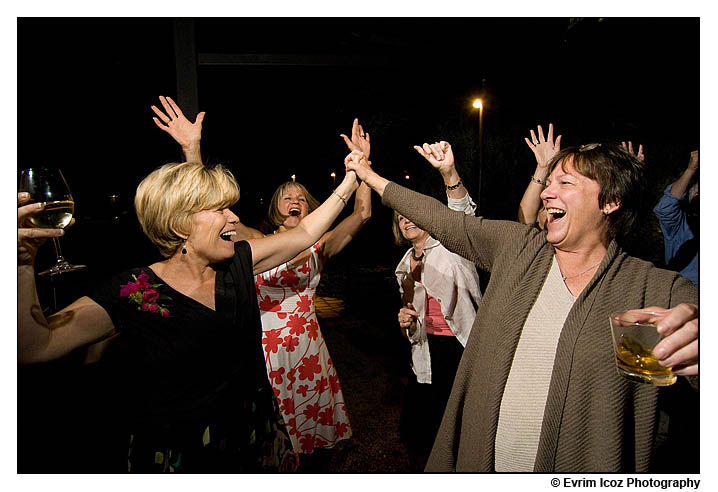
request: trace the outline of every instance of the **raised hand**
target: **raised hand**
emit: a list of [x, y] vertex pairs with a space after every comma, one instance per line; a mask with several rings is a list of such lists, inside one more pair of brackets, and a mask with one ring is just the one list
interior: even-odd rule
[[346, 135], [342, 134], [341, 135], [350, 151], [358, 151], [363, 152], [365, 158], [368, 160], [370, 153], [370, 136], [368, 132], [365, 133], [363, 127], [359, 124], [358, 119], [355, 118], [353, 122], [351, 140]]
[[[18, 266], [23, 265], [33, 265], [38, 249], [48, 238], [64, 236], [64, 230], [57, 228], [39, 228], [33, 227], [28, 223], [28, 219], [41, 211], [44, 207], [45, 203], [35, 203], [18, 207]], [[18, 194], [18, 205], [26, 202], [30, 199], [29, 194], [24, 191]], [[74, 223], [74, 217], [68, 226], [68, 227]]]
[[347, 173], [350, 171], [354, 171], [360, 180], [364, 181], [371, 172], [371, 165], [366, 159], [361, 151], [354, 150], [346, 156], [344, 162]]
[[428, 161], [436, 169], [443, 175], [448, 174], [455, 169], [455, 165], [453, 151], [450, 144], [444, 141], [440, 141], [433, 144], [429, 144], [425, 143], [421, 146], [414, 146], [414, 149]]
[[[537, 130], [538, 136], [530, 129], [530, 138], [525, 138], [526, 143], [535, 155], [537, 162], [537, 168], [544, 169], [546, 168], [550, 159], [560, 150], [561, 134], [554, 141], [553, 132], [553, 126], [550, 122], [547, 136], [545, 137], [541, 125], [537, 125]], [[535, 177], [542, 180], [546, 177]]]
[[630, 142], [629, 140], [627, 145], [626, 142], [622, 141], [621, 143], [621, 147], [625, 150], [631, 154], [636, 156], [639, 160], [644, 161], [644, 157], [642, 144], [639, 144], [638, 152], [634, 154], [633, 146], [631, 140]]
[[697, 171], [699, 168], [699, 150], [695, 150], [691, 152], [688, 167], [690, 169], [693, 171]]
[[157, 116], [152, 119], [158, 127], [170, 135], [182, 148], [186, 155], [189, 150], [198, 149], [201, 138], [202, 124], [205, 115], [202, 111], [197, 115], [194, 123], [192, 123], [186, 118], [177, 104], [169, 97], [160, 96], [159, 99], [164, 109], [164, 112], [152, 104], [151, 108]]

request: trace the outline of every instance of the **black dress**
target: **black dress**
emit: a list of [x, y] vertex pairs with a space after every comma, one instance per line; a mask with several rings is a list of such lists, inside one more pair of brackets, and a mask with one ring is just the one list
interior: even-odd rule
[[294, 469], [296, 461], [267, 376], [261, 344], [261, 326], [255, 291], [250, 248], [248, 242], [238, 242], [233, 259], [216, 268], [215, 311], [169, 287], [148, 268], [133, 269], [116, 276], [96, 289], [90, 297], [108, 312], [119, 334], [104, 354], [102, 364], [109, 369], [105, 387], [112, 394], [113, 408], [108, 417], [126, 430], [128, 442], [128, 471], [135, 472], [178, 471], [191, 473], [254, 472]]

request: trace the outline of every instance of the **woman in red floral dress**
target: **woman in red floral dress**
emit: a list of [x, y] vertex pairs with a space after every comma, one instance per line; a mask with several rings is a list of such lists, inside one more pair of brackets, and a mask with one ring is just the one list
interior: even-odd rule
[[[351, 431], [338, 376], [320, 329], [315, 310], [315, 295], [324, 263], [344, 248], [372, 215], [370, 189], [363, 183], [356, 193], [354, 211], [312, 246], [288, 262], [256, 276], [256, 286], [262, 322], [263, 339], [268, 374], [296, 452], [310, 454], [317, 448], [332, 448], [338, 441], [351, 437]], [[294, 228], [319, 204], [300, 183], [286, 182], [275, 191], [270, 204], [269, 219], [278, 227], [277, 234]], [[366, 156], [370, 152], [369, 138], [355, 119], [351, 140], [343, 136], [350, 149], [362, 150]]]
[[[338, 253], [351, 241], [371, 215], [371, 190], [364, 183], [356, 190], [354, 211], [334, 228], [326, 233], [312, 246], [288, 262], [256, 276], [255, 281], [262, 323], [262, 341], [269, 380], [274, 390], [295, 451], [299, 453], [310, 454], [317, 448], [332, 448], [338, 441], [351, 437], [351, 431], [338, 376], [320, 329], [315, 310], [315, 294], [322, 268], [327, 260]], [[286, 182], [277, 188], [270, 203], [269, 219], [277, 228], [276, 235], [294, 228], [320, 204], [300, 183]], [[160, 97], [160, 101], [169, 118], [155, 106], [151, 107], [158, 117], [154, 119], [157, 126], [168, 133], [181, 145], [187, 160], [201, 161], [200, 145], [201, 127], [204, 113], [200, 113], [194, 123], [187, 120], [172, 99]], [[368, 158], [370, 151], [369, 137], [355, 118], [351, 138], [342, 135], [349, 149], [361, 151]], [[261, 231], [237, 224], [236, 240], [263, 237]]]

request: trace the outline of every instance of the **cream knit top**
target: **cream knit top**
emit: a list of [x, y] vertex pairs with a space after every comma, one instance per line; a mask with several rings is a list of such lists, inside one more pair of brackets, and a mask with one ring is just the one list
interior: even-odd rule
[[501, 402], [495, 446], [495, 469], [499, 472], [532, 472], [538, 447], [545, 407], [554, 366], [556, 350], [563, 325], [576, 299], [564, 284], [555, 255], [550, 271], [536, 301], [527, 318], [520, 337]]

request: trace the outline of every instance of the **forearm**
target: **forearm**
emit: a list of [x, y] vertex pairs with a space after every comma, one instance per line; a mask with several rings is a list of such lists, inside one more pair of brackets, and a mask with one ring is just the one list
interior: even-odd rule
[[520, 203], [518, 213], [518, 222], [525, 224], [534, 224], [538, 218], [538, 212], [541, 207], [541, 202], [540, 195], [544, 188], [546, 180], [548, 176], [548, 167], [538, 164], [535, 169], [533, 174]]
[[352, 215], [358, 216], [363, 225], [371, 216], [372, 212], [371, 199], [371, 188], [366, 183], [362, 183], [357, 190], [355, 194], [355, 200], [354, 209]]
[[17, 310], [17, 351], [18, 363], [26, 363], [38, 360], [49, 342], [50, 336], [49, 325], [42, 311], [37, 294], [34, 275], [34, 269], [32, 265], [18, 265]]
[[454, 166], [452, 168], [446, 171], [440, 171], [446, 189], [447, 197], [454, 199], [460, 199], [466, 196], [468, 192]]
[[200, 140], [197, 140], [181, 146], [186, 162], [195, 162], [202, 163]]
[[310, 214], [303, 219], [295, 229], [307, 236], [311, 242], [306, 247], [317, 241], [329, 228], [339, 214], [346, 205], [356, 187], [356, 181], [355, 177], [348, 174], [334, 191], [321, 205]]
[[543, 185], [532, 180], [527, 187], [519, 205], [518, 216], [518, 222], [525, 224], [534, 224], [537, 220], [538, 216], [538, 212], [541, 206], [541, 202], [540, 195], [543, 190]]
[[671, 188], [671, 195], [677, 198], [681, 198], [687, 191], [689, 189], [691, 180], [695, 173], [695, 170], [689, 167], [684, 172], [679, 179], [674, 182]]
[[100, 341], [115, 334], [114, 326], [107, 312], [88, 297], [81, 298], [62, 310], [45, 319], [38, 298], [34, 278], [34, 270], [32, 266], [18, 266], [18, 364], [42, 362], [56, 359], [81, 346]]
[[372, 171], [364, 178], [363, 182], [367, 185], [379, 195], [380, 197], [383, 196], [384, 190], [386, 186], [390, 181], [386, 179]]

